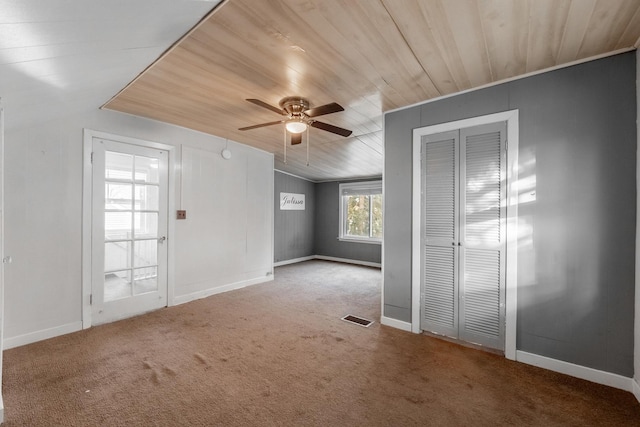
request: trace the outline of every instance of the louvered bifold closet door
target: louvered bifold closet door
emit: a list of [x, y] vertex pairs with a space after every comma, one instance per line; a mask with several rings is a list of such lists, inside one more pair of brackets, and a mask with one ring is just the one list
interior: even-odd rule
[[455, 131], [426, 136], [422, 138], [422, 238], [422, 244], [421, 329], [453, 337], [457, 337], [458, 313], [458, 248], [457, 244], [458, 238], [458, 168], [459, 132]]
[[460, 245], [460, 277], [459, 290], [460, 294], [459, 339], [498, 349], [504, 349], [505, 257], [505, 222], [506, 204], [505, 165], [506, 159], [505, 146], [506, 124], [502, 122], [460, 130], [461, 149], [460, 180], [462, 188], [460, 196], [461, 216]]

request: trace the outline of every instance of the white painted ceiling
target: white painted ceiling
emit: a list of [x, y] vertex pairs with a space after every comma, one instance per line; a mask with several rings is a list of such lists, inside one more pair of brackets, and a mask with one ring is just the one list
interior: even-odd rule
[[219, 1], [152, 0], [0, 0], [0, 97], [5, 110], [5, 129], [18, 128], [29, 124], [48, 121], [65, 115], [97, 109], [131, 81], [214, 8]]

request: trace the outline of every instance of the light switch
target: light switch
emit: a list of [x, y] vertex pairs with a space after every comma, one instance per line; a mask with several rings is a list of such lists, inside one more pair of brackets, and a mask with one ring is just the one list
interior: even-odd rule
[[178, 220], [182, 220], [186, 219], [186, 210], [177, 210], [177, 218]]

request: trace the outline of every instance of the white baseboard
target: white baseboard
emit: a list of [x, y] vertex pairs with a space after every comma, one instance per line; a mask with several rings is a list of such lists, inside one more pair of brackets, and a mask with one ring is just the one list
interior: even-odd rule
[[383, 316], [382, 316], [380, 320], [381, 324], [409, 332], [412, 332], [412, 327], [411, 323], [402, 321], [395, 319]]
[[295, 263], [313, 260], [315, 259], [322, 260], [338, 262], [365, 266], [377, 268], [381, 268], [381, 263], [377, 263], [365, 261], [342, 258], [320, 255], [314, 255], [281, 261], [274, 263], [274, 267], [277, 267]]
[[639, 403], [640, 401], [640, 385], [636, 379], [632, 379], [632, 392], [638, 401]]
[[29, 344], [62, 335], [82, 330], [83, 325], [81, 321], [71, 323], [51, 328], [9, 338], [5, 337], [3, 341], [3, 349], [5, 350]]
[[355, 260], [350, 259], [333, 257], [320, 255], [317, 255], [313, 258], [323, 260], [353, 264], [366, 266], [371, 267], [381, 268], [381, 263], [377, 263], [365, 261]]
[[517, 361], [546, 369], [590, 381], [596, 383], [620, 389], [634, 393], [634, 384], [637, 389], [637, 383], [631, 378], [570, 363], [550, 358], [521, 351], [516, 351], [516, 358]]
[[307, 261], [312, 260], [316, 258], [315, 255], [311, 255], [313, 256], [307, 256], [281, 261], [274, 263], [274, 267], [278, 267], [291, 264]]
[[0, 424], [4, 422], [4, 406], [1, 392], [0, 394]]
[[239, 289], [249, 286], [274, 280], [273, 274], [268, 276], [241, 281], [225, 285], [188, 294], [174, 297], [173, 305], [178, 305], [204, 298], [217, 294]]

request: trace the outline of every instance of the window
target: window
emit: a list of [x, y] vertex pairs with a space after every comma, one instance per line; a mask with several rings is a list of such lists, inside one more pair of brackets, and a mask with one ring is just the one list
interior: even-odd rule
[[382, 181], [368, 181], [366, 182], [344, 183], [339, 185], [340, 203], [340, 231], [339, 240], [358, 241], [370, 243], [380, 243], [382, 240]]

